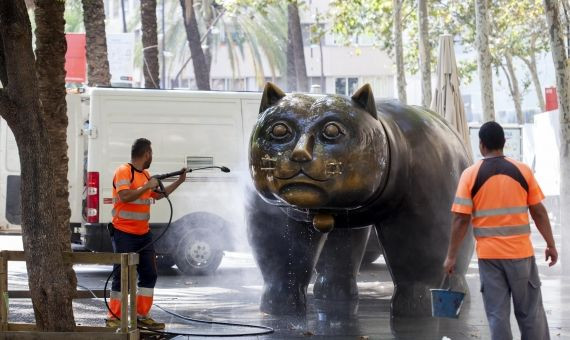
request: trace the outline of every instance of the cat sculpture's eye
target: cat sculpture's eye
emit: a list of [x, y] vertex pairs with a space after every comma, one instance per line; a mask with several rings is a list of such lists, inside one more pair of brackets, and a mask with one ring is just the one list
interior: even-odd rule
[[272, 138], [280, 140], [280, 139], [284, 139], [290, 136], [291, 133], [289, 128], [285, 123], [279, 122], [278, 122], [271, 127], [269, 132]]
[[341, 127], [336, 123], [333, 122], [326, 124], [324, 128], [322, 133], [325, 138], [329, 140], [334, 140], [338, 138], [342, 135], [344, 134]]

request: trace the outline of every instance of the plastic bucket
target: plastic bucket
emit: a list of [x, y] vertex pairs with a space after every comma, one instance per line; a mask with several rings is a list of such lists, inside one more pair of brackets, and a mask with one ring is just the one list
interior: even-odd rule
[[431, 293], [432, 303], [432, 316], [437, 317], [458, 318], [465, 294], [466, 293], [453, 291], [446, 289], [430, 289]]

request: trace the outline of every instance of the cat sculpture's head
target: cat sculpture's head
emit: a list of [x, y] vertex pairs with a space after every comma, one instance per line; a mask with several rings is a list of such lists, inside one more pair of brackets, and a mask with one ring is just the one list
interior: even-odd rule
[[372, 198], [381, 187], [388, 168], [388, 145], [384, 128], [377, 118], [377, 112], [372, 92], [369, 85], [362, 86], [351, 98], [339, 95], [315, 96], [300, 94], [287, 95], [274, 84], [268, 83], [265, 88], [260, 107], [260, 114], [251, 136], [249, 155], [250, 172], [256, 189], [265, 200], [273, 204], [318, 211], [322, 210], [353, 209], [360, 207]]

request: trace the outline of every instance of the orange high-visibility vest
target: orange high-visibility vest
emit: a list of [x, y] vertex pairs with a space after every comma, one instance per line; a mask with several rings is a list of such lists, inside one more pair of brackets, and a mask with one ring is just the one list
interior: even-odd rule
[[528, 207], [539, 203], [544, 199], [544, 195], [535, 179], [531, 170], [527, 165], [506, 157], [494, 157], [481, 160], [464, 171], [460, 179], [455, 199], [451, 210], [454, 212], [472, 215], [473, 232], [476, 239], [476, 248], [479, 259], [515, 259], [533, 256], [534, 252], [530, 237], [530, 223], [528, 211]]
[[149, 174], [147, 170], [139, 171], [130, 164], [125, 164], [118, 167], [115, 173], [113, 181], [113, 202], [114, 206], [112, 212], [113, 217], [112, 222], [115, 228], [127, 233], [139, 235], [143, 235], [149, 231], [150, 206], [159, 195], [149, 189], [136, 200], [129, 202], [122, 202], [118, 194], [121, 190], [130, 189], [137, 189], [145, 185], [150, 178]]

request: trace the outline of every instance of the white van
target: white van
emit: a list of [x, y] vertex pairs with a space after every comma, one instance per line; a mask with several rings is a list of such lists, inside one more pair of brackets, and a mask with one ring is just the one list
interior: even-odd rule
[[[88, 140], [88, 150], [85, 222], [81, 232], [84, 246], [91, 251], [111, 251], [111, 244], [106, 225], [111, 221], [113, 173], [117, 167], [130, 161], [130, 148], [135, 139], [142, 137], [151, 140], [153, 151], [153, 161], [149, 170], [151, 175], [177, 171], [183, 167], [194, 168], [209, 166], [225, 166], [231, 169], [231, 173], [225, 173], [216, 168], [189, 173], [185, 182], [170, 196], [173, 207], [172, 225], [166, 234], [155, 245], [161, 267], [169, 267], [176, 264], [181, 271], [187, 274], [208, 274], [215, 271], [222, 259], [224, 250], [235, 249], [247, 244], [245, 236], [244, 197], [242, 187], [244, 180], [249, 180], [247, 169], [247, 148], [250, 132], [258, 116], [261, 93], [201, 92], [196, 91], [105, 88], [93, 88], [89, 90], [90, 103], [89, 126], [86, 132]], [[165, 199], [155, 202], [151, 207], [150, 225], [155, 237], [159, 235], [168, 222], [170, 215], [169, 203]]]
[[[82, 221], [82, 195], [86, 144], [82, 132], [84, 124], [87, 119], [88, 105], [85, 96], [81, 94], [70, 94], [66, 96], [68, 115], [68, 122], [67, 137], [69, 162], [68, 167], [68, 185], [71, 214], [70, 222], [72, 230], [79, 228]], [[0, 233], [12, 233], [19, 234], [21, 230], [20, 177], [20, 162], [15, 138], [5, 120], [0, 118]], [[77, 240], [72, 238], [72, 242]]]

